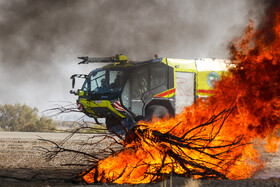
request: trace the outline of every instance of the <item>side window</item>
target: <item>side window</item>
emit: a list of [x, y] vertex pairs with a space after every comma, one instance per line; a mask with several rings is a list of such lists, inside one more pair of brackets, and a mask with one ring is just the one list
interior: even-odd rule
[[102, 86], [102, 81], [104, 81], [103, 85], [104, 84], [108, 84], [106, 82], [106, 71], [104, 70], [105, 71], [100, 71], [96, 73], [98, 74], [91, 76], [90, 80], [91, 82], [91, 90], [89, 91], [95, 91], [98, 87]]
[[132, 99], [140, 99], [143, 93], [144, 94], [148, 89], [148, 69], [146, 66], [145, 68], [139, 69], [133, 72], [132, 77]]
[[161, 86], [161, 85], [166, 83], [166, 81], [167, 75], [166, 77], [167, 70], [165, 65], [160, 64], [156, 64], [149, 67], [151, 68], [150, 71], [151, 71], [150, 76], [151, 89], [157, 88], [157, 87]]
[[119, 71], [115, 71], [111, 70], [109, 73], [109, 83], [110, 85], [113, 84], [117, 76]]
[[111, 88], [111, 91], [114, 92], [120, 92], [124, 84], [126, 79], [124, 71], [112, 70], [109, 73], [109, 84]]

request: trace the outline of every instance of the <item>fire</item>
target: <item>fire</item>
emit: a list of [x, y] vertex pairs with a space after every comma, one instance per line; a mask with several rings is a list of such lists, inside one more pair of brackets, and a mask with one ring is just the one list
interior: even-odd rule
[[165, 179], [171, 173], [194, 178], [243, 179], [248, 178], [263, 166], [257, 151], [252, 143], [255, 138], [267, 140], [266, 151], [276, 152], [280, 141], [276, 132], [280, 125], [280, 90], [279, 86], [280, 74], [280, 3], [278, 2], [266, 11], [270, 12], [261, 28], [255, 31], [252, 20], [242, 38], [233, 40], [230, 50], [231, 54], [230, 75], [223, 78], [216, 87], [214, 95], [206, 100], [199, 100], [174, 118], [148, 122], [141, 121], [123, 143], [124, 147], [123, 151], [98, 162], [93, 168], [83, 173], [81, 178], [88, 183], [99, 182], [128, 183], [132, 184], [152, 182]]

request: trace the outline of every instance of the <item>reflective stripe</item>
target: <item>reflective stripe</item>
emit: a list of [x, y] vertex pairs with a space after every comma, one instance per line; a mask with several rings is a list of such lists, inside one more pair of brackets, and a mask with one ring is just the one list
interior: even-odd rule
[[154, 96], [155, 97], [168, 97], [168, 94], [170, 98], [171, 97], [175, 94], [175, 88], [168, 90]]
[[81, 104], [77, 102], [76, 105], [77, 103], [77, 107], [79, 111], [83, 111], [82, 105]]
[[113, 103], [113, 105], [115, 109], [121, 111], [125, 111], [125, 109], [121, 107], [120, 101], [117, 101]]

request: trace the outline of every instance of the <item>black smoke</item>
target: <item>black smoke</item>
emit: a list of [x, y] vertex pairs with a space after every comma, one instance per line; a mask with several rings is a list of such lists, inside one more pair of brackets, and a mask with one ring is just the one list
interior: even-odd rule
[[264, 12], [263, 3], [256, 0], [239, 1], [223, 0], [139, 0], [135, 1], [129, 0], [32, 0], [10, 0], [0, 2], [0, 70], [2, 82], [0, 85], [1, 103], [17, 101], [29, 103], [31, 97], [34, 101], [30, 102], [35, 105], [48, 100], [50, 95], [56, 98], [55, 92], [67, 95], [71, 85], [70, 80], [68, 87], [69, 66], [76, 65], [76, 57], [81, 55], [98, 56], [111, 56], [117, 53], [125, 54], [132, 60], [145, 60], [153, 57], [155, 53], [165, 57], [184, 58], [196, 58], [205, 57], [228, 58], [227, 45], [234, 35], [238, 35], [247, 24], [249, 17], [258, 19]]

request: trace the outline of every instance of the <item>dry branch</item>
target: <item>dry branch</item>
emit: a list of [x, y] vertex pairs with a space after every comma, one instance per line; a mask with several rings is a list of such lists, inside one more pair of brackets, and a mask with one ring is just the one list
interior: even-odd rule
[[[112, 134], [105, 134], [98, 138], [94, 135], [86, 141], [82, 142], [82, 146], [88, 146], [94, 149], [99, 145], [109, 140], [112, 142], [101, 148], [96, 152], [86, 153], [82, 149], [76, 150], [69, 149], [64, 147], [65, 143], [70, 140], [74, 134], [85, 128], [90, 128], [85, 125], [75, 130], [64, 140], [60, 144], [49, 140], [40, 139], [51, 143], [54, 145], [53, 150], [45, 149], [48, 160], [54, 159], [59, 154], [65, 152], [69, 152], [82, 155], [89, 160], [92, 167], [78, 177], [83, 181], [83, 177], [94, 171], [93, 178], [94, 182], [102, 182], [113, 183], [123, 177], [129, 178], [133, 172], [142, 167], [147, 167], [146, 172], [140, 180], [150, 179], [150, 182], [160, 181], [170, 177], [171, 173], [186, 177], [192, 177], [204, 179], [227, 179], [224, 171], [230, 165], [234, 163], [238, 157], [233, 158], [226, 156], [236, 149], [247, 144], [242, 143], [243, 136], [239, 136], [232, 140], [222, 139], [218, 138], [225, 121], [235, 109], [235, 105], [230, 107], [212, 115], [210, 119], [204, 123], [191, 128], [182, 135], [177, 135], [172, 132], [182, 124], [180, 122], [164, 133], [159, 130], [151, 129], [147, 125], [141, 124], [136, 125], [128, 134], [125, 138]], [[100, 160], [105, 159], [111, 155], [118, 156], [118, 154], [130, 148], [134, 153], [141, 149], [151, 158], [151, 162], [148, 162], [143, 159], [138, 162], [132, 169], [129, 165], [123, 166], [123, 169], [118, 173], [113, 170], [111, 177], [107, 178], [103, 175], [105, 171], [98, 171]], [[154, 157], [145, 146], [153, 147], [158, 150], [161, 155], [161, 160], [153, 163]], [[194, 153], [199, 156], [195, 158], [190, 156], [189, 153]], [[168, 167], [173, 168], [170, 172], [165, 172]], [[174, 170], [179, 167], [180, 167], [180, 172]], [[114, 149], [117, 144], [118, 149]], [[204, 159], [202, 159], [207, 157], [212, 159]]]
[[[157, 129], [151, 129], [148, 125], [138, 124], [128, 135], [123, 143], [125, 147], [124, 147], [123, 151], [130, 149], [135, 153], [140, 149], [147, 154], [145, 157], [150, 157], [150, 161], [147, 162], [144, 158], [135, 165], [128, 169], [129, 165], [123, 166], [122, 170], [115, 174], [114, 177], [105, 178], [103, 171], [99, 167], [99, 162], [94, 165], [94, 182], [109, 183], [114, 183], [122, 177], [130, 178], [133, 172], [137, 173], [137, 170], [143, 166], [147, 168], [143, 178], [138, 180], [148, 179], [152, 182], [159, 181], [170, 177], [171, 173], [186, 177], [192, 177], [204, 179], [226, 179], [226, 169], [237, 160], [239, 156], [232, 157], [228, 156], [230, 152], [247, 144], [243, 143], [242, 144], [243, 136], [239, 136], [232, 140], [222, 139], [218, 136], [223, 126], [225, 121], [236, 108], [235, 106], [231, 106], [227, 109], [225, 109], [216, 114], [213, 114], [211, 118], [204, 123], [189, 129], [189, 130], [182, 135], [177, 135], [172, 132], [181, 125], [181, 122], [173, 126], [171, 129], [164, 133]], [[154, 160], [156, 159], [147, 147], [152, 147], [157, 150], [161, 156], [161, 160]], [[80, 178], [87, 175], [92, 171], [88, 170]], [[167, 172], [167, 168], [172, 168], [172, 169]], [[194, 155], [200, 155], [196, 157], [191, 157]], [[113, 156], [117, 157], [118, 153]]]

